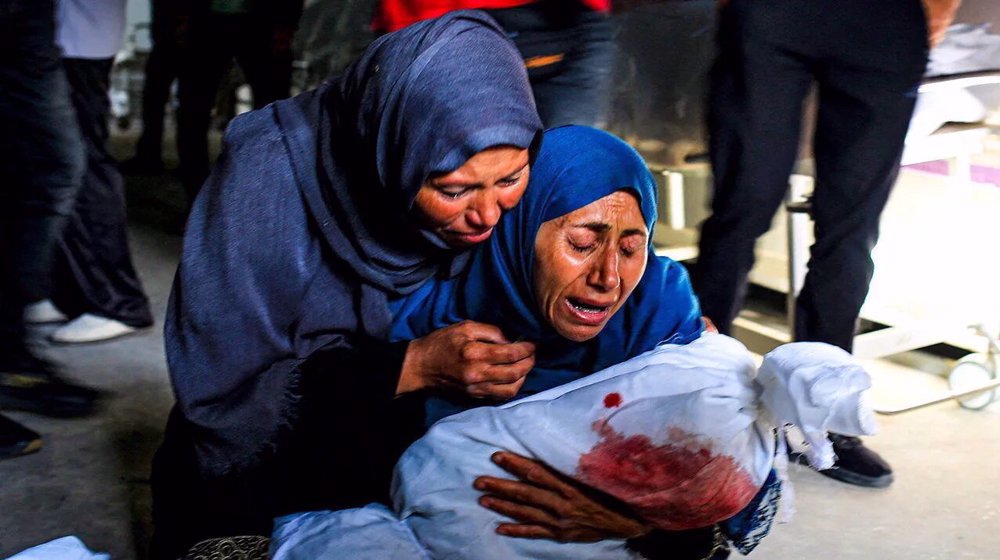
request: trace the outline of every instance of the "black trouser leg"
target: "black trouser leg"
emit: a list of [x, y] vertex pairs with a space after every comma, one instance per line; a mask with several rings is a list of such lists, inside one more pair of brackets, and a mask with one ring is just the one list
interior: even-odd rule
[[22, 314], [25, 304], [48, 296], [52, 257], [57, 239], [73, 207], [84, 166], [84, 156], [58, 48], [54, 44], [54, 8], [52, 0], [18, 0], [4, 3], [0, 8], [0, 359], [26, 352]]
[[118, 320], [131, 326], [142, 327], [152, 324], [152, 316], [148, 302], [132, 263], [127, 236], [126, 212], [123, 182], [114, 160], [107, 150], [109, 105], [107, 91], [112, 60], [65, 59], [64, 64], [71, 88], [71, 95], [87, 154], [87, 168], [73, 213], [60, 240], [55, 269], [52, 298], [57, 306], [71, 316], [87, 313]]
[[162, 141], [164, 128], [165, 107], [169, 99], [171, 86], [177, 75], [177, 55], [171, 10], [167, 6], [168, 0], [155, 0], [151, 1], [153, 47], [147, 60], [144, 71], [145, 79], [142, 97], [142, 133], [137, 145], [137, 158], [147, 161], [160, 161], [162, 157]]
[[269, 22], [248, 18], [241, 31], [239, 49], [236, 58], [252, 91], [254, 108], [258, 109], [274, 101], [286, 98], [290, 95], [292, 67], [292, 51], [275, 51], [272, 46], [273, 24]]
[[760, 23], [743, 3], [734, 3], [720, 13], [719, 52], [711, 74], [709, 111], [710, 149], [714, 179], [712, 214], [702, 225], [695, 285], [704, 312], [723, 333], [730, 333], [732, 322], [742, 306], [745, 295], [748, 274], [754, 263], [755, 240], [769, 229], [772, 218], [782, 201], [798, 151], [803, 104], [812, 80], [808, 65], [756, 27]]
[[224, 23], [225, 18], [219, 17], [198, 23], [198, 28], [192, 32], [194, 42], [180, 54], [178, 91], [179, 103], [177, 119], [177, 138], [181, 177], [188, 196], [188, 205], [192, 203], [210, 171], [209, 149], [207, 136], [218, 86], [223, 74], [232, 58], [233, 52], [227, 41], [231, 41], [233, 29]]
[[[814, 145], [817, 181], [813, 202], [816, 243], [812, 246], [808, 273], [797, 301], [795, 339], [827, 342], [851, 351], [858, 316], [873, 274], [871, 252], [878, 238], [880, 216], [897, 176], [899, 160], [915, 99], [915, 88], [923, 72], [926, 58], [926, 42], [919, 3], [903, 1], [893, 8], [894, 24], [866, 24], [871, 18], [849, 19], [843, 23], [844, 35], [851, 38], [845, 48], [830, 53], [818, 70], [819, 106]], [[858, 12], [870, 9], [855, 3]]]

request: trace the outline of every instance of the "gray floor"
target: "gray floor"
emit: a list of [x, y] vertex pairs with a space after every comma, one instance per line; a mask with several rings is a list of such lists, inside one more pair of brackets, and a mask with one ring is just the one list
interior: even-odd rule
[[[115, 559], [144, 558], [149, 532], [149, 462], [158, 440], [171, 400], [161, 340], [162, 317], [180, 243], [176, 225], [182, 199], [176, 181], [166, 179], [129, 182], [133, 253], [157, 315], [157, 326], [148, 332], [111, 343], [74, 347], [47, 347], [47, 353], [65, 365], [66, 374], [110, 392], [106, 409], [90, 419], [56, 420], [25, 414], [10, 414], [45, 435], [45, 449], [32, 456], [0, 462], [0, 559], [39, 542], [70, 534], [79, 535], [92, 549], [110, 552]], [[1000, 403], [980, 412], [969, 412], [948, 404], [881, 420], [882, 433], [871, 441], [897, 469], [896, 483], [887, 490], [866, 490], [843, 485], [801, 467], [791, 467], [797, 513], [790, 523], [779, 525], [752, 556], [767, 559], [1000, 559]], [[901, 404], [944, 390], [944, 382], [938, 377], [885, 362], [872, 362], [875, 401], [882, 406]]]

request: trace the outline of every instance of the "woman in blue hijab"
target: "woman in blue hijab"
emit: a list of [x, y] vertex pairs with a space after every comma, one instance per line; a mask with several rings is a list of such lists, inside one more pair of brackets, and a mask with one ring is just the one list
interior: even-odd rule
[[[510, 340], [523, 338], [536, 343], [536, 365], [519, 388], [518, 398], [554, 387], [635, 357], [664, 342], [685, 344], [699, 337], [705, 327], [685, 269], [668, 258], [655, 255], [651, 242], [656, 216], [656, 186], [643, 160], [630, 146], [610, 134], [587, 127], [569, 126], [548, 130], [533, 168], [529, 187], [519, 206], [504, 216], [491, 240], [476, 250], [466, 276], [426, 284], [410, 296], [397, 302], [391, 340], [415, 338], [464, 319], [498, 325]], [[523, 480], [519, 482], [483, 476], [476, 487], [490, 495], [482, 503], [515, 521], [497, 529], [505, 535], [563, 540], [590, 540], [631, 537], [630, 546], [647, 557], [703, 558], [718, 544], [714, 528], [674, 533], [648, 531], [641, 522], [589, 497], [537, 463], [508, 453], [497, 453], [497, 464]], [[600, 255], [592, 256], [593, 270], [581, 269], [592, 289], [579, 289], [579, 279], [568, 287], [547, 285], [553, 269], [572, 268], [579, 258], [575, 250], [600, 241], [600, 235], [580, 235], [577, 230], [612, 230], [631, 227], [627, 219], [616, 224], [613, 211], [606, 223], [579, 212], [620, 196], [624, 190], [626, 203], [638, 204], [645, 242], [635, 247], [611, 237], [619, 276], [605, 280]], [[426, 401], [426, 424], [468, 408], [485, 402], [434, 391]], [[630, 252], [645, 253], [645, 268], [629, 286], [628, 260]], [[602, 311], [610, 316], [599, 322], [602, 304], [614, 301], [619, 305]], [[550, 295], [566, 294], [562, 301]]]
[[[506, 214], [496, 229], [495, 235], [474, 253], [468, 272], [464, 276], [427, 284], [397, 304], [390, 340], [416, 339], [442, 327], [468, 319], [497, 326], [511, 339], [525, 339], [536, 343], [535, 366], [518, 393], [520, 397], [560, 385], [648, 351], [661, 342], [684, 344], [698, 337], [703, 329], [700, 309], [683, 266], [653, 253], [652, 234], [656, 218], [656, 185], [641, 157], [623, 141], [605, 132], [581, 126], [567, 126], [546, 131], [544, 145], [532, 167], [530, 185], [520, 205]], [[543, 225], [624, 189], [636, 198], [648, 233], [646, 270], [625, 303], [607, 322], [598, 335], [584, 341], [568, 340], [548, 321], [536, 294], [536, 238]], [[483, 402], [438, 394], [429, 400], [427, 424], [470, 406], [477, 406]]]
[[[345, 72], [312, 91], [237, 118], [227, 131], [223, 153], [192, 209], [165, 323], [166, 355], [177, 400], [154, 464], [154, 556], [175, 558], [200, 539], [241, 534], [268, 534], [273, 515], [317, 507], [340, 507], [374, 500], [366, 476], [386, 486], [395, 456], [375, 432], [390, 412], [409, 346], [385, 342], [391, 323], [390, 300], [412, 293], [430, 278], [454, 276], [467, 264], [467, 248], [489, 236], [501, 212], [515, 205], [526, 183], [529, 154], [536, 150], [541, 129], [520, 55], [498, 26], [481, 12], [458, 12], [381, 37]], [[334, 453], [322, 440], [346, 442]]]

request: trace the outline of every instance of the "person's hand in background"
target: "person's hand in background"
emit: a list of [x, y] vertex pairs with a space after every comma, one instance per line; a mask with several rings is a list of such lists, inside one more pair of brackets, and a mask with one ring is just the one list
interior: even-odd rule
[[931, 48], [937, 45], [945, 35], [948, 28], [954, 20], [958, 9], [962, 0], [923, 0], [925, 10], [928, 24], [928, 43]]

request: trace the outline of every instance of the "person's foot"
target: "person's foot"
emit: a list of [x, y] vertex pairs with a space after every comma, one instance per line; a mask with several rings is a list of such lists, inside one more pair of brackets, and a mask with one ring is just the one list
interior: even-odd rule
[[[893, 473], [891, 467], [879, 454], [865, 446], [863, 442], [857, 437], [829, 433], [828, 437], [832, 444], [836, 459], [833, 468], [817, 471], [826, 476], [850, 484], [867, 487], [880, 488], [888, 487], [893, 481]], [[808, 464], [803, 454], [797, 453], [791, 453], [792, 457], [802, 464]]]
[[123, 161], [119, 163], [119, 170], [126, 175], [159, 175], [164, 173], [164, 165], [162, 159], [154, 157], [149, 157], [143, 156], [137, 155]]
[[39, 434], [5, 416], [0, 413], [0, 460], [17, 457], [38, 451], [42, 446], [42, 439]]
[[55, 306], [51, 300], [47, 299], [27, 305], [24, 311], [24, 322], [30, 324], [40, 324], [64, 322], [69, 318], [64, 314]]
[[49, 338], [52, 342], [64, 344], [89, 343], [109, 340], [139, 331], [138, 327], [133, 327], [117, 320], [86, 313], [84, 313], [66, 324], [58, 328], [50, 334]]
[[24, 350], [17, 356], [4, 356], [0, 361], [0, 409], [21, 410], [56, 417], [76, 417], [91, 414], [97, 409], [101, 395], [97, 390], [70, 382], [59, 376], [52, 364]]

